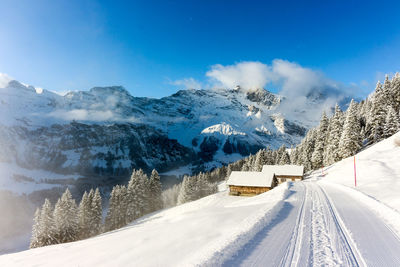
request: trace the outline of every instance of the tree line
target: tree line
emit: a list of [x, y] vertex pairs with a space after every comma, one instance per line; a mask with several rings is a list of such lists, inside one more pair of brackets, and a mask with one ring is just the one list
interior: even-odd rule
[[113, 187], [110, 195], [107, 213], [104, 224], [102, 216], [103, 212], [102, 205], [102, 200], [99, 189], [84, 192], [78, 207], [68, 188], [66, 190], [53, 207], [49, 199], [45, 199], [43, 206], [37, 209], [35, 213], [30, 248], [34, 248], [44, 246], [80, 240], [94, 236], [105, 231], [110, 231], [121, 227], [146, 214], [162, 208], [161, 184], [159, 175], [156, 170], [153, 170], [149, 178], [142, 170], [134, 170], [127, 186], [119, 185]]

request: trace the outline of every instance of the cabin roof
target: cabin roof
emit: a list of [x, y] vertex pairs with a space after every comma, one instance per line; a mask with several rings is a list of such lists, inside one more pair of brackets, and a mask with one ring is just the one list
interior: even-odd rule
[[275, 173], [276, 176], [303, 176], [304, 170], [304, 166], [294, 165], [264, 165], [262, 169], [262, 172], [273, 173]]
[[232, 171], [232, 172], [227, 182], [228, 185], [242, 186], [263, 187], [272, 187], [273, 180], [274, 176], [274, 172], [254, 172], [236, 171]]

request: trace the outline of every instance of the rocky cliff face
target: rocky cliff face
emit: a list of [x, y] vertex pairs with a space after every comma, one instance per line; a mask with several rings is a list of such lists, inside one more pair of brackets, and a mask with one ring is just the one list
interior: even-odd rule
[[110, 125], [86, 124], [75, 122], [65, 124], [54, 124], [50, 126], [31, 129], [22, 126], [0, 127], [0, 135], [2, 139], [1, 148], [8, 153], [2, 153], [2, 160], [10, 162], [15, 161], [19, 166], [29, 169], [41, 169], [61, 174], [71, 174], [78, 173], [83, 176], [98, 175], [129, 175], [132, 168], [141, 168], [148, 172], [155, 168], [161, 170], [166, 170], [189, 163], [195, 156], [192, 150], [179, 144], [176, 140], [170, 139], [150, 126], [134, 124], [114, 124]]

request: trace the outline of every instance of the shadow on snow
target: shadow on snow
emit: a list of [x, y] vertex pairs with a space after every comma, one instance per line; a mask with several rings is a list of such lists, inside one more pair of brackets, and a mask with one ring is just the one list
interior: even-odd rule
[[[226, 260], [222, 265], [226, 267], [231, 266], [236, 266], [241, 265], [251, 256], [251, 252], [257, 249], [262, 242], [269, 234], [269, 232], [286, 219], [292, 211], [294, 207], [289, 201], [285, 201], [282, 208], [277, 215], [271, 222], [267, 224], [248, 242], [244, 245], [242, 247], [234, 256]], [[290, 189], [293, 185], [291, 182], [289, 185], [289, 192], [285, 199], [289, 199], [293, 195], [297, 193], [296, 191]], [[272, 264], [270, 261], [267, 265]], [[278, 247], [274, 249], [279, 249]], [[286, 248], [282, 248], [283, 250]]]

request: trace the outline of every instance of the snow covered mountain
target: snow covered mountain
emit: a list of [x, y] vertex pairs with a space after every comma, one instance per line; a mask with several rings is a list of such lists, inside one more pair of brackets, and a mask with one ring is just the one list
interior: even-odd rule
[[[289, 146], [300, 141], [308, 128], [315, 125], [318, 121], [322, 110], [321, 105], [328, 104], [322, 108], [329, 111], [330, 105], [323, 93], [313, 94], [305, 99], [305, 105], [293, 105], [290, 99], [269, 92], [263, 89], [247, 91], [240, 88], [208, 90], [182, 90], [170, 96], [158, 99], [131, 96], [127, 90], [120, 86], [106, 87], [95, 87], [87, 91], [70, 92], [63, 96], [44, 90], [24, 85], [16, 81], [12, 81], [4, 88], [0, 88], [0, 144], [2, 148], [0, 155], [0, 162], [28, 170], [37, 169], [57, 174], [62, 174], [66, 178], [78, 178], [85, 183], [93, 184], [116, 183], [122, 176], [126, 178], [133, 168], [142, 168], [147, 171], [155, 168], [162, 172], [188, 165], [193, 170], [209, 169], [238, 159], [267, 146], [276, 148], [283, 144]], [[33, 181], [39, 184], [43, 177], [27, 174], [7, 172], [3, 179], [14, 179], [16, 175], [25, 182]], [[12, 183], [3, 182], [2, 189], [18, 191], [7, 185]], [[47, 178], [52, 184], [57, 183], [57, 178]], [[91, 176], [91, 182], [84, 179]]]

